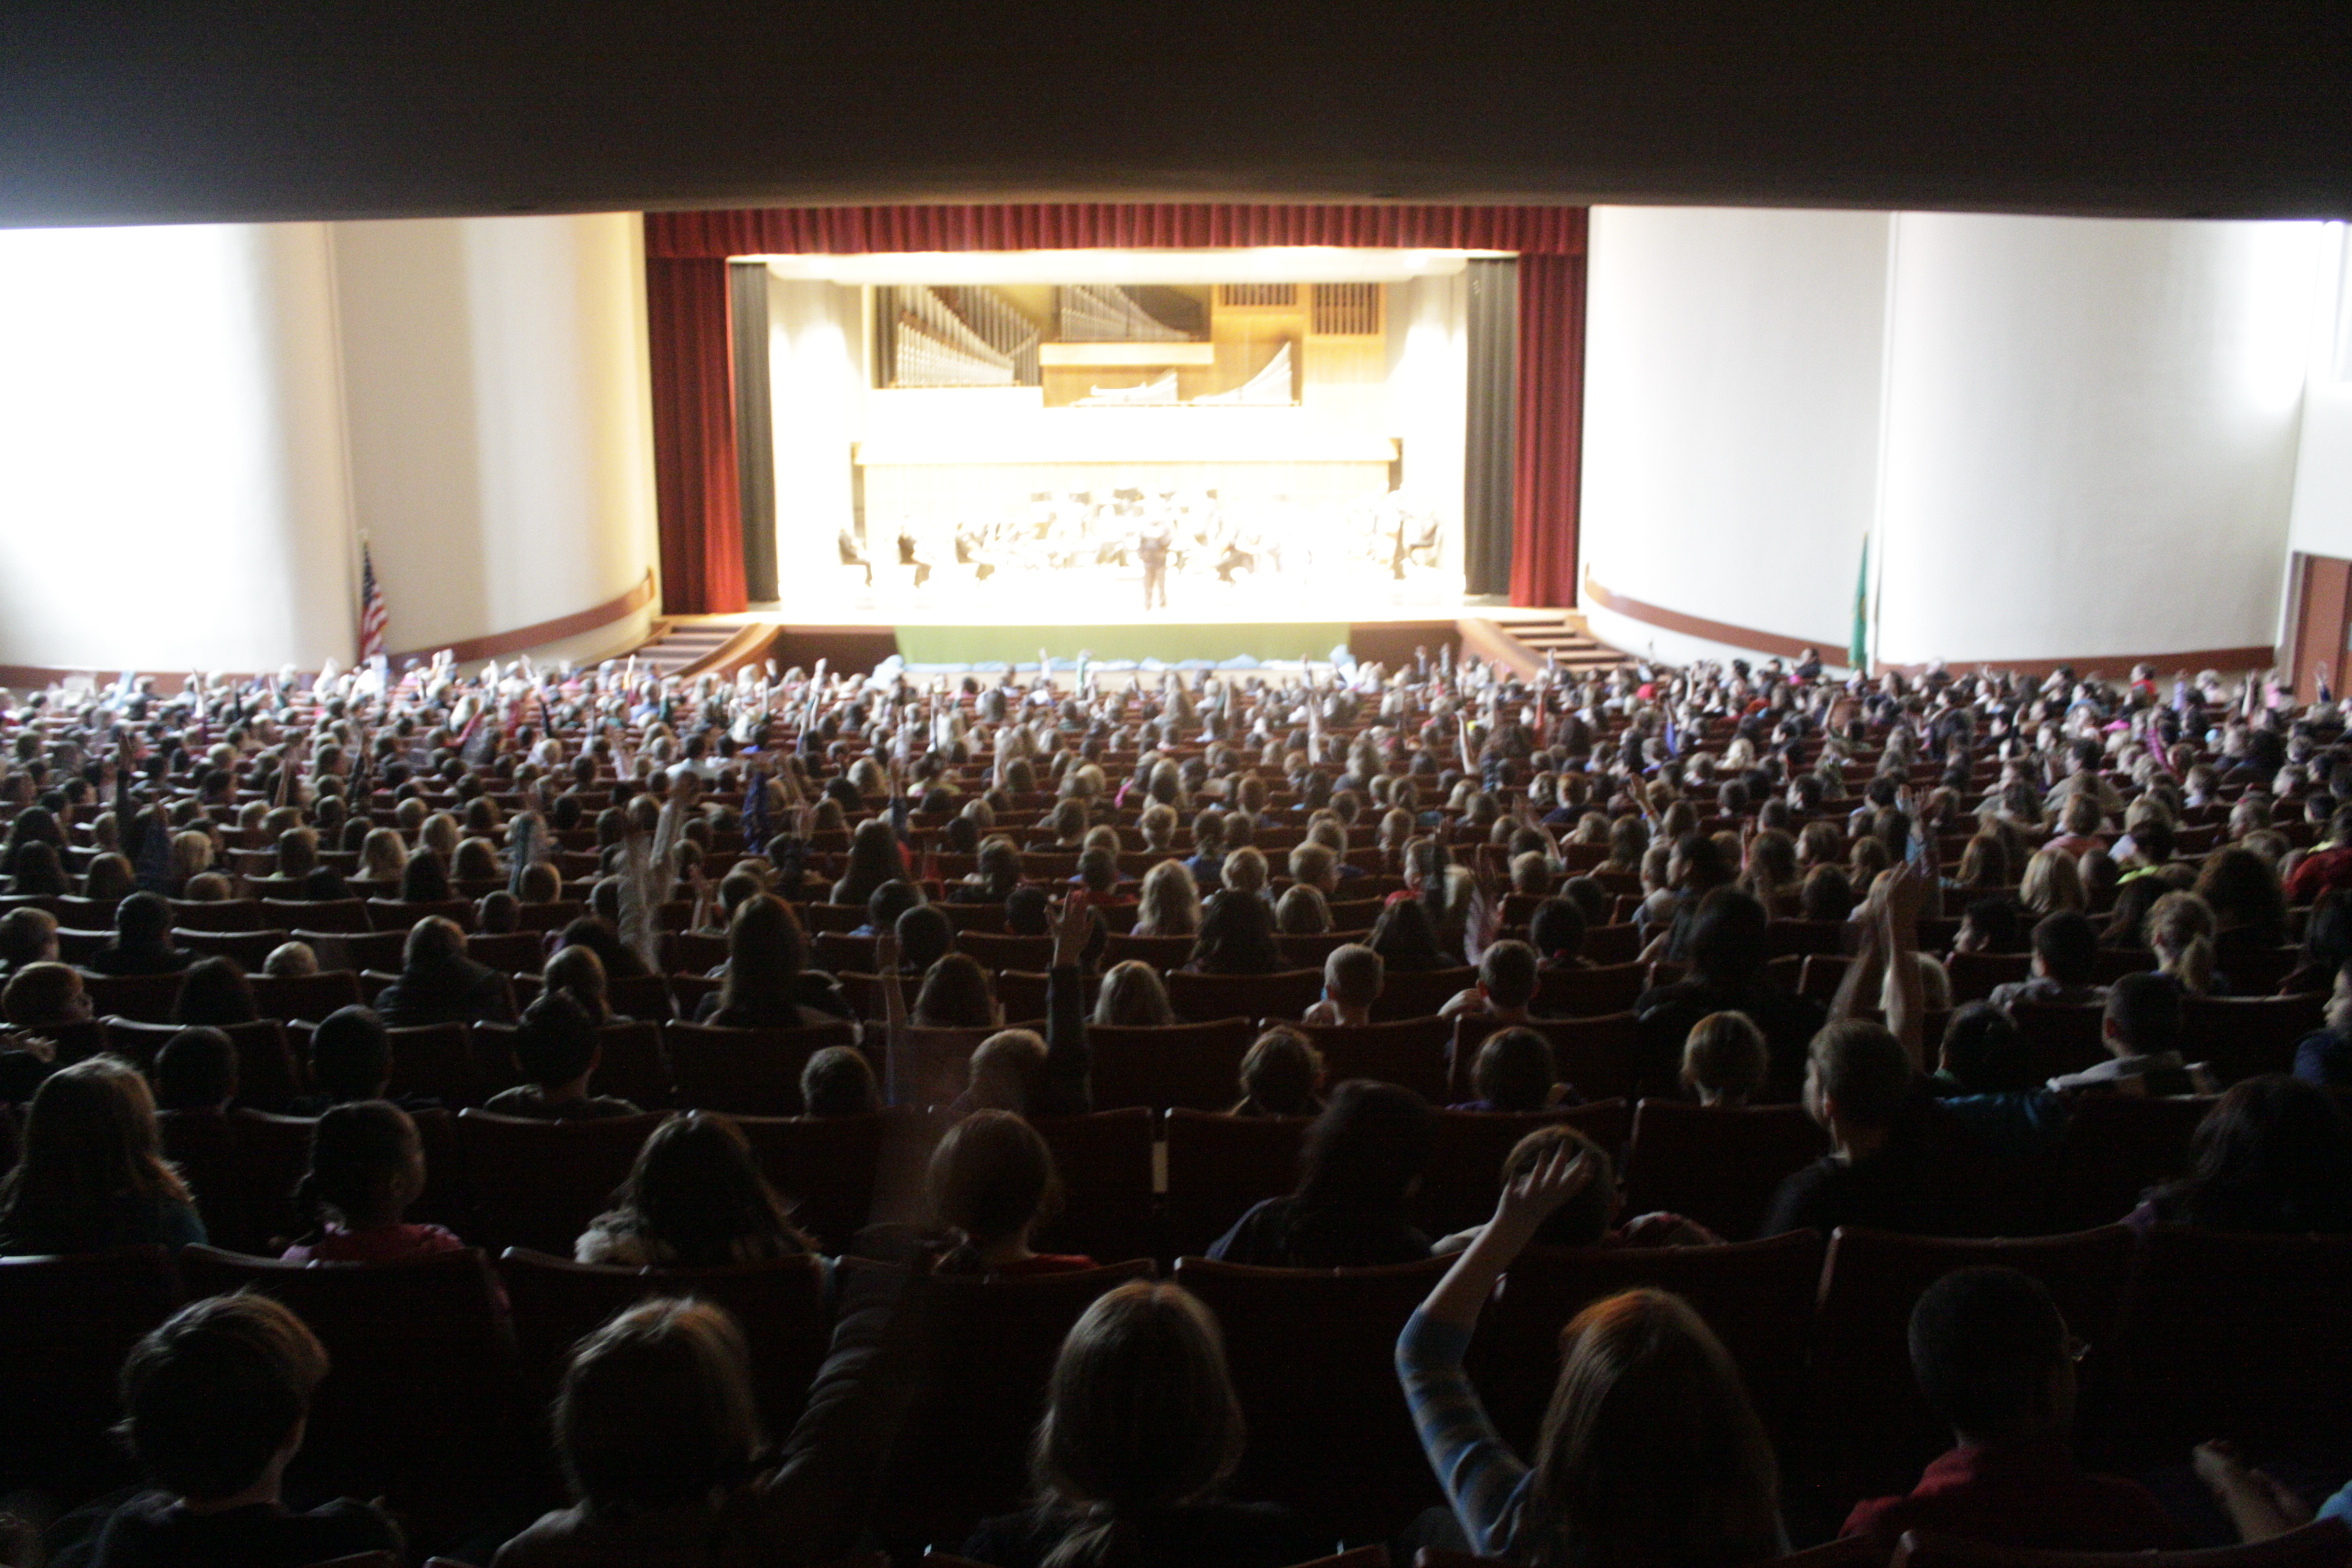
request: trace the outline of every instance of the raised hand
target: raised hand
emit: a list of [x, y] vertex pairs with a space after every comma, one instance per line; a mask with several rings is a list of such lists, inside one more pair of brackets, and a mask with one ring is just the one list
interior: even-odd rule
[[1555, 1211], [1588, 1188], [1597, 1175], [1592, 1162], [1573, 1144], [1562, 1142], [1524, 1174], [1506, 1183], [1491, 1223], [1502, 1237], [1523, 1245]]
[[1052, 963], [1055, 968], [1076, 967], [1081, 963], [1099, 917], [1085, 900], [1073, 895], [1064, 901], [1055, 918], [1052, 933], [1053, 938]]

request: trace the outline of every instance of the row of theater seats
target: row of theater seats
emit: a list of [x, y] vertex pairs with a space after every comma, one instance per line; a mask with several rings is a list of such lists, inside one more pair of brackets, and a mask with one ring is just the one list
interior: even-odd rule
[[[2352, 1385], [2352, 1241], [2111, 1228], [2010, 1242], [1933, 1240], [1843, 1230], [1828, 1244], [1810, 1232], [1728, 1247], [1531, 1252], [1514, 1266], [1481, 1323], [1469, 1366], [1503, 1435], [1527, 1453], [1555, 1375], [1559, 1327], [1589, 1300], [1641, 1285], [1684, 1295], [1724, 1338], [1780, 1450], [1791, 1504], [1832, 1513], [1856, 1497], [1903, 1489], [1950, 1440], [1909, 1377], [1905, 1325], [1919, 1291], [1953, 1267], [1998, 1262], [2040, 1277], [2093, 1354], [2084, 1362], [2079, 1444], [2090, 1462], [2129, 1467], [2180, 1461], [2194, 1442], [2226, 1436], [2251, 1450], [2338, 1442]], [[485, 1489], [553, 1495], [536, 1419], [566, 1346], [631, 1298], [690, 1290], [731, 1306], [750, 1332], [758, 1393], [773, 1431], [789, 1428], [824, 1350], [829, 1325], [821, 1270], [809, 1259], [667, 1274], [573, 1264], [528, 1252], [458, 1252], [408, 1264], [317, 1269], [198, 1249], [0, 1262], [0, 1441], [12, 1483], [102, 1475], [114, 1369], [130, 1343], [189, 1296], [256, 1285], [284, 1298], [325, 1340], [335, 1365], [315, 1407], [296, 1482], [429, 1507], [481, 1506]], [[1218, 1313], [1251, 1435], [1233, 1495], [1289, 1502], [1350, 1540], [1384, 1539], [1440, 1498], [1391, 1371], [1394, 1337], [1448, 1261], [1330, 1272], [1255, 1269], [1184, 1257], [1172, 1274]], [[1086, 1303], [1116, 1283], [1156, 1272], [1145, 1259], [1068, 1276], [939, 1282], [915, 1375], [919, 1392], [880, 1488], [885, 1540], [901, 1551], [957, 1542], [979, 1517], [1016, 1507], [1026, 1492], [1027, 1433], [1059, 1342]]]
[[[1435, 1237], [1479, 1222], [1492, 1210], [1506, 1153], [1534, 1128], [1564, 1120], [1619, 1156], [1627, 1213], [1678, 1212], [1735, 1241], [1755, 1234], [1779, 1180], [1827, 1152], [1823, 1135], [1797, 1106], [1707, 1110], [1678, 1101], [1610, 1101], [1549, 1113], [1440, 1112], [1434, 1150], [1413, 1202], [1415, 1220]], [[1035, 1119], [1064, 1176], [1065, 1206], [1040, 1232], [1040, 1246], [1112, 1259], [1202, 1252], [1252, 1204], [1293, 1187], [1304, 1120], [1134, 1109]], [[566, 1253], [622, 1180], [658, 1115], [559, 1124], [429, 1109], [416, 1114], [427, 1152], [429, 1186], [415, 1213], [492, 1248], [514, 1245]], [[1949, 1210], [1966, 1234], [2036, 1235], [2111, 1223], [2130, 1211], [2145, 1189], [2185, 1170], [2192, 1135], [2210, 1100], [2086, 1100], [2053, 1150], [2033, 1159], [1953, 1169]], [[798, 1223], [829, 1250], [842, 1251], [868, 1222], [908, 1217], [921, 1163], [946, 1124], [939, 1114], [895, 1111], [859, 1118], [739, 1118], [772, 1183], [796, 1202]], [[165, 1112], [165, 1150], [185, 1171], [215, 1240], [243, 1249], [266, 1248], [303, 1225], [291, 1196], [308, 1160], [310, 1120], [252, 1112]]]

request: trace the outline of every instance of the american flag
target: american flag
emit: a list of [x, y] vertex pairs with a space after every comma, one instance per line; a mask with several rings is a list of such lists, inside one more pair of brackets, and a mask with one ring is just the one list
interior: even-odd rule
[[367, 543], [362, 543], [362, 576], [358, 639], [358, 659], [362, 663], [385, 654], [388, 611], [372, 566], [372, 560]]

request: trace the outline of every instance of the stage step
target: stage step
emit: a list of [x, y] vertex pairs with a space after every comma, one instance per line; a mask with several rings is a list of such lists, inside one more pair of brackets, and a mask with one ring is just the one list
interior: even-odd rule
[[1632, 664], [1630, 657], [1593, 639], [1582, 626], [1562, 612], [1557, 620], [1519, 619], [1481, 619], [1476, 623], [1485, 635], [1466, 646], [1475, 654], [1500, 658], [1528, 675], [1544, 663], [1547, 655], [1553, 656], [1559, 668], [1580, 675], [1602, 672]]
[[632, 652], [642, 668], [647, 667], [664, 676], [678, 673], [716, 653], [742, 630], [741, 625], [733, 620], [710, 620], [682, 618], [669, 623], [652, 639]]

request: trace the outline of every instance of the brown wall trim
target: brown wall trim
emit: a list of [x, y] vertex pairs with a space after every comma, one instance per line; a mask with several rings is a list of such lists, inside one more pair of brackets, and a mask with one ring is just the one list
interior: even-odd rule
[[392, 655], [392, 663], [396, 669], [404, 659], [429, 657], [446, 646], [457, 661], [466, 662], [506, 657], [537, 646], [588, 633], [620, 621], [652, 601], [655, 596], [655, 578], [650, 568], [640, 583], [604, 603], [564, 617], [478, 638]]
[[[2116, 675], [2137, 664], [2148, 663], [2162, 675], [2208, 668], [2231, 672], [2271, 668], [2277, 652], [2268, 645], [2155, 653], [2117, 653], [2024, 659], [1949, 658], [1946, 667], [1963, 672], [1983, 666], [2022, 675], [2046, 676], [2062, 665], [2086, 675], [2096, 670]], [[1628, 618], [1679, 633], [1786, 658], [1797, 658], [1807, 646], [1815, 648], [1830, 663], [1841, 661], [1846, 649], [1833, 638], [1809, 644], [1782, 636], [1692, 616], [1614, 594], [1586, 573], [1581, 594], [1586, 601]], [[1873, 672], [1923, 673], [1927, 664], [1877, 662]]]
[[1812, 647], [1828, 661], [1842, 656], [1845, 647], [1833, 638], [1810, 642], [1697, 617], [1612, 593], [1595, 580], [1587, 570], [1580, 598], [1610, 611], [1659, 628], [1793, 660]]

